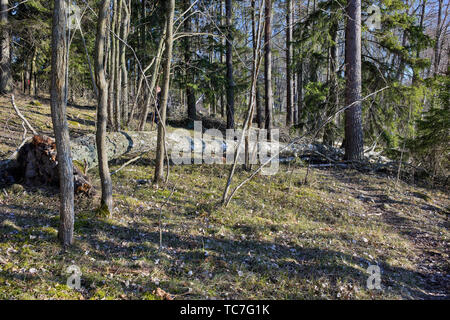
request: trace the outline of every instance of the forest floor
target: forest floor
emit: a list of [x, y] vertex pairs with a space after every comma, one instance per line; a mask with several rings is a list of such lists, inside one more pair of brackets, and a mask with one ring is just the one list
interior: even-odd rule
[[[449, 195], [445, 191], [419, 187], [382, 175], [364, 174], [354, 170], [311, 169], [305, 185], [306, 167], [281, 165], [279, 174], [271, 176], [257, 176], [240, 190], [227, 208], [219, 205], [229, 168], [225, 166], [207, 165], [171, 166], [170, 187], [164, 188], [150, 185], [154, 167], [154, 154], [150, 153], [113, 175], [115, 210], [112, 217], [99, 217], [95, 210], [99, 203], [98, 198], [76, 197], [75, 244], [64, 253], [56, 238], [59, 219], [57, 190], [14, 185], [0, 190], [0, 299], [160, 299], [162, 295], [155, 291], [158, 287], [176, 299], [450, 299], [449, 248]], [[21, 143], [23, 130], [20, 121], [14, 113], [8, 99], [0, 97], [0, 157], [5, 158]], [[16, 103], [38, 132], [51, 134], [51, 121], [48, 100], [17, 96]], [[70, 130], [74, 136], [93, 131], [95, 110], [93, 106], [69, 106]], [[366, 288], [369, 264], [381, 267], [381, 290]], [[65, 272], [70, 265], [77, 265], [82, 271], [80, 290], [73, 290], [66, 285], [69, 274]], [[93, 169], [89, 173], [95, 185], [100, 186], [97, 170]], [[249, 174], [238, 169], [234, 182], [241, 181]], [[126, 159], [120, 159], [111, 163], [111, 170], [117, 169]], [[162, 227], [161, 240], [159, 225], [160, 218]], [[162, 239], [163, 249], [158, 248]]]

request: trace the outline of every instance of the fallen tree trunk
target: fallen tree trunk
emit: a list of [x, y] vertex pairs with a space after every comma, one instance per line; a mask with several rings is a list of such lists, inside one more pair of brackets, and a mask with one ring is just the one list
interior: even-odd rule
[[[45, 136], [36, 135], [25, 142], [9, 159], [0, 161], [0, 183], [15, 183], [23, 180], [28, 184], [57, 184], [58, 180], [56, 154], [56, 150], [53, 139]], [[113, 132], [107, 134], [106, 142], [108, 159], [112, 160], [125, 155], [131, 155], [141, 154], [156, 149], [156, 143], [157, 137], [156, 132]], [[75, 184], [83, 186], [88, 180], [86, 174], [89, 169], [95, 168], [98, 164], [98, 159], [94, 134], [87, 134], [71, 141], [72, 158], [74, 162], [75, 174], [81, 182]], [[279, 155], [283, 157], [297, 157], [307, 151], [316, 150], [316, 145], [297, 145]], [[191, 144], [191, 150], [194, 151], [194, 140], [190, 137], [182, 137], [169, 133], [166, 138], [166, 145], [170, 154], [173, 147], [185, 139]], [[236, 141], [223, 141], [222, 147], [224, 154], [227, 148], [236, 148]], [[205, 135], [204, 140], [198, 141], [205, 150], [205, 141], [209, 140]]]
[[[56, 151], [54, 140], [44, 136], [36, 135], [23, 143], [21, 147], [7, 160], [0, 160], [0, 184], [8, 184], [20, 182], [35, 185], [55, 185], [59, 183], [57, 170]], [[93, 192], [93, 188], [86, 174], [88, 170], [96, 167], [98, 163], [95, 138], [95, 134], [87, 134], [71, 141], [72, 156], [74, 163], [74, 175], [76, 192], [89, 194]], [[125, 155], [130, 156], [141, 155], [146, 152], [156, 149], [156, 143], [157, 137], [156, 132], [115, 132], [107, 134], [106, 142], [108, 159], [113, 160]], [[341, 161], [342, 151], [338, 149], [328, 147], [318, 144], [295, 144], [280, 153], [279, 162], [288, 162], [298, 158], [322, 166]], [[179, 136], [169, 133], [166, 137], [166, 145], [170, 156], [173, 147], [183, 142], [191, 146], [191, 151], [194, 151], [194, 141], [191, 137]], [[222, 152], [226, 152], [228, 148], [236, 148], [237, 141], [222, 141]], [[211, 141], [207, 135], [201, 141], [197, 141], [205, 152], [206, 141]], [[279, 143], [279, 149], [283, 148], [285, 144]], [[263, 142], [260, 146], [271, 143]]]
[[[156, 148], [156, 132], [114, 132], [107, 134], [106, 142], [108, 159], [110, 160], [118, 158], [123, 155], [128, 154], [132, 155], [147, 152]], [[95, 135], [89, 133], [88, 135], [82, 136], [71, 141], [71, 147], [73, 160], [87, 167], [87, 170], [94, 168], [98, 165], [98, 160], [95, 139]]]

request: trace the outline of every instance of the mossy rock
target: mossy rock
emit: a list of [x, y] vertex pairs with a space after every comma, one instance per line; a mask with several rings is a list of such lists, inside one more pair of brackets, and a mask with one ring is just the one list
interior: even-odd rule
[[74, 166], [82, 172], [86, 171], [85, 170], [85, 165], [79, 161], [78, 160], [74, 160], [72, 161], [73, 165]]
[[75, 121], [68, 121], [68, 123], [72, 126], [81, 127], [81, 124], [79, 122]]
[[33, 106], [42, 106], [42, 104], [38, 101], [33, 100], [30, 104]]
[[14, 194], [18, 194], [23, 192], [25, 190], [23, 186], [19, 184], [14, 184], [12, 185], [8, 188], [8, 192], [9, 191]]
[[6, 219], [0, 225], [0, 227], [4, 229], [3, 232], [9, 232], [14, 230], [17, 231], [21, 232], [22, 230], [22, 228], [21, 227], [16, 225], [13, 221]]

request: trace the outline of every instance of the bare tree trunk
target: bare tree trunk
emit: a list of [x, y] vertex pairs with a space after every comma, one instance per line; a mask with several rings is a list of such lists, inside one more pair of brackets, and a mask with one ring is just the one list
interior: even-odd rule
[[361, 99], [361, 0], [349, 0], [346, 10], [347, 18], [345, 52], [346, 76], [346, 89], [345, 93], [346, 105], [354, 103], [352, 107], [348, 108], [345, 112], [345, 159], [350, 160], [358, 160], [363, 158], [363, 139]]
[[[122, 84], [122, 106], [121, 113], [122, 113], [121, 117], [124, 125], [128, 123], [129, 95], [128, 73], [126, 57], [126, 48], [125, 44], [121, 42], [120, 53], [121, 66]], [[128, 38], [130, 25], [131, 7], [131, 0], [124, 2], [125, 13], [123, 17], [122, 28], [122, 38], [126, 43]]]
[[[140, 16], [142, 23], [141, 22], [140, 35], [141, 43], [140, 43], [142, 48], [145, 48], [146, 44], [147, 36], [147, 26], [146, 22], [147, 16], [146, 6], [147, 0], [142, 0], [141, 3], [141, 7]], [[142, 59], [142, 63], [145, 63], [146, 61], [146, 56], [144, 53], [144, 58]]]
[[[424, 18], [425, 12], [425, 7], [427, 0], [422, 0], [422, 6], [421, 10], [420, 19], [419, 25], [422, 30], [423, 27]], [[419, 77], [418, 71], [415, 69], [413, 69], [413, 78], [412, 82], [414, 85], [417, 81]], [[418, 48], [416, 52], [416, 57], [417, 59], [420, 58], [420, 48]]]
[[34, 85], [34, 89], [33, 93], [36, 98], [38, 95], [38, 85], [37, 74], [36, 69], [33, 76]]
[[[253, 10], [252, 21], [253, 51], [252, 79], [249, 103], [248, 112], [246, 120], [244, 124], [244, 129], [243, 134], [245, 138], [245, 163], [244, 168], [247, 170], [251, 170], [250, 147], [250, 143], [251, 143], [249, 135], [252, 124], [255, 106], [257, 98], [257, 91], [259, 71], [261, 63], [261, 52], [260, 47], [261, 43], [263, 16], [261, 10], [259, 14], [258, 24], [256, 26], [255, 7], [255, 3], [256, 2], [252, 1], [252, 6]], [[226, 196], [227, 190], [224, 195]], [[232, 165], [235, 166], [235, 163]], [[229, 187], [229, 184], [226, 186]]]
[[[225, 25], [225, 21], [224, 17], [226, 16], [225, 3], [226, 0], [220, 0], [220, 25], [223, 26]], [[221, 117], [224, 118], [225, 117], [226, 105], [225, 99], [223, 93], [221, 93], [220, 97], [221, 113]], [[227, 63], [226, 62], [225, 56], [224, 54], [224, 50], [220, 50], [220, 62], [223, 64]], [[223, 48], [227, 47], [226, 46], [226, 41], [225, 37], [222, 37], [221, 42]]]
[[293, 78], [291, 65], [292, 61], [291, 61], [293, 54], [292, 44], [293, 28], [293, 0], [287, 0], [287, 9], [286, 20], [287, 24], [286, 33], [286, 66], [287, 96], [287, 105], [286, 126], [291, 126], [293, 122], [293, 118], [294, 116], [293, 112], [294, 106], [293, 83]]
[[73, 167], [70, 146], [70, 141], [68, 125], [66, 114], [66, 106], [67, 100], [66, 93], [67, 51], [67, 44], [66, 28], [67, 24], [66, 15], [66, 5], [64, 0], [54, 0], [52, 43], [52, 55], [51, 94], [51, 110], [57, 153], [58, 166], [60, 189], [60, 221], [58, 237], [64, 247], [73, 244], [74, 209], [74, 186]]
[[227, 118], [227, 129], [234, 128], [234, 89], [233, 68], [233, 64], [232, 60], [233, 54], [232, 52], [233, 48], [232, 14], [232, 0], [226, 0], [225, 4], [226, 12], [227, 39], [226, 42], [226, 57], [227, 75], [226, 73], [227, 81], [227, 91], [226, 89], [227, 97], [227, 106], [226, 110]]
[[32, 96], [31, 95], [34, 90], [33, 85], [34, 64], [35, 60], [35, 49], [33, 49], [31, 54], [29, 68], [28, 72], [29, 76], [29, 82], [28, 91], [28, 95]]
[[25, 67], [21, 74], [22, 80], [21, 78], [22, 82], [22, 91], [25, 95], [26, 89], [26, 74]]
[[[105, 49], [106, 55], [105, 60], [105, 64], [107, 79], [109, 85], [108, 90], [108, 100], [107, 105], [108, 121], [107, 119], [108, 124], [111, 129], [113, 128], [113, 107], [112, 88], [114, 80], [114, 74], [113, 69], [114, 71], [113, 60], [113, 37], [110, 30], [112, 30], [113, 26], [113, 20], [111, 17], [111, 10], [113, 9], [113, 5], [108, 7], [107, 24], [107, 28]], [[113, 4], [115, 0], [111, 0]]]
[[[405, 69], [405, 60], [402, 54], [400, 54], [396, 57], [398, 57], [398, 65], [396, 73], [396, 79], [400, 82], [398, 83], [402, 83], [405, 75], [404, 73]], [[408, 34], [406, 30], [403, 30], [402, 37], [402, 42], [401, 47], [405, 48], [408, 41]], [[406, 7], [405, 9], [405, 13], [408, 17], [410, 15], [410, 11], [409, 13], [410, 7], [409, 0], [406, 0], [405, 3]]]
[[[123, 44], [115, 35], [114, 39], [116, 43], [115, 48], [116, 52], [115, 55], [116, 62], [115, 63], [116, 68], [115, 69], [115, 85], [114, 92], [115, 96], [114, 111], [114, 115], [115, 127], [118, 132], [121, 128], [121, 101], [122, 95], [121, 91], [122, 85], [121, 70], [121, 66], [120, 51]], [[121, 19], [123, 7], [123, 0], [117, 0], [119, 1], [117, 9], [116, 32], [117, 36], [120, 36], [121, 32], [121, 25], [122, 19]]]
[[272, 12], [272, 0], [265, 0], [265, 29], [264, 36], [265, 58], [265, 68], [264, 72], [265, 80], [265, 125], [267, 132], [269, 141], [272, 141], [272, 113], [273, 103], [272, 80], [272, 65], [271, 42], [272, 30], [271, 26]]
[[3, 94], [11, 92], [13, 87], [13, 83], [11, 71], [11, 39], [8, 21], [8, 0], [0, 0], [0, 22], [1, 26], [0, 37], [0, 87], [0, 94]]
[[163, 85], [161, 95], [160, 116], [160, 120], [158, 124], [158, 133], [156, 157], [156, 162], [154, 180], [157, 183], [163, 180], [164, 157], [165, 151], [165, 129], [167, 105], [170, 86], [170, 74], [173, 44], [173, 25], [175, 5], [175, 0], [167, 0], [166, 5], [166, 32], [165, 45], [164, 66]]
[[297, 125], [298, 124], [299, 124], [301, 117], [301, 113], [303, 110], [303, 64], [304, 63], [300, 62], [299, 67], [299, 69], [297, 73], [297, 115], [295, 120]]
[[[338, 59], [337, 42], [338, 22], [333, 22], [330, 28], [329, 33], [331, 40], [332, 38], [333, 44], [330, 48], [330, 65], [329, 69], [330, 81], [330, 85], [329, 94], [327, 99], [328, 103], [327, 108], [327, 116], [333, 116], [335, 113], [339, 102], [338, 99], [338, 92], [337, 69]], [[336, 136], [336, 115], [335, 120], [331, 121], [325, 126], [323, 138], [323, 143], [327, 145], [333, 146]]]
[[102, 191], [101, 210], [106, 211], [110, 214], [113, 208], [112, 189], [112, 183], [108, 163], [106, 144], [106, 133], [108, 113], [107, 105], [108, 103], [108, 84], [106, 80], [104, 64], [104, 53], [106, 33], [107, 13], [110, 0], [104, 0], [99, 10], [97, 30], [97, 35], [95, 49], [95, 70], [96, 84], [99, 91], [98, 99], [96, 139], [99, 169]]
[[[258, 124], [258, 128], [262, 129], [264, 126], [262, 111], [261, 101], [258, 77], [256, 80], [256, 89], [255, 87], [256, 93], [256, 119]], [[256, 52], [258, 44], [256, 39], [257, 37], [256, 20], [256, 1], [252, 0], [251, 4], [252, 8], [252, 28], [253, 50], [253, 59], [257, 58], [256, 57]]]
[[30, 67], [30, 78], [29, 95], [36, 95], [36, 67], [37, 53], [37, 49], [36, 45], [33, 49], [32, 57]]
[[30, 62], [29, 64], [27, 60], [27, 63], [25, 65], [26, 70], [25, 71], [25, 85], [24, 94], [26, 94], [29, 89], [30, 85], [31, 77], [29, 73], [29, 68]]
[[435, 40], [434, 53], [434, 70], [433, 75], [437, 75], [439, 71], [440, 59], [440, 50], [441, 46], [440, 45], [441, 31], [441, 27], [443, 0], [438, 0], [438, 12], [436, 30]]
[[[196, 119], [196, 99], [194, 90], [192, 87], [194, 80], [194, 76], [195, 72], [190, 66], [192, 58], [190, 43], [192, 41], [190, 37], [184, 37], [184, 52], [185, 74], [185, 79], [187, 103], [187, 113], [190, 124], [193, 126], [193, 124]], [[191, 25], [191, 21], [190, 12], [187, 12], [184, 22], [184, 32], [189, 34], [192, 30]], [[188, 10], [191, 4], [190, 0], [184, 0], [184, 11]]]
[[116, 77], [116, 61], [117, 63], [116, 54], [117, 50], [116, 49], [116, 43], [117, 45], [116, 39], [113, 33], [116, 33], [117, 18], [117, 14], [118, 8], [117, 9], [118, 0], [112, 0], [113, 4], [112, 8], [113, 12], [111, 21], [110, 26], [111, 31], [110, 38], [111, 45], [110, 68], [110, 79], [109, 83], [108, 104], [108, 115], [112, 131], [117, 131], [118, 129], [116, 125], [115, 112], [116, 109], [115, 104], [116, 100], [115, 99], [115, 94], [114, 90], [116, 86], [115, 84], [117, 80]]

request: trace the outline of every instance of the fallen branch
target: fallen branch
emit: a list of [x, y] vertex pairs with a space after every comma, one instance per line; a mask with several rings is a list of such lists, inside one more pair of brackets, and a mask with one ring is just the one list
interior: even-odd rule
[[137, 161], [142, 158], [142, 155], [141, 155], [139, 156], [138, 156], [130, 160], [125, 163], [120, 167], [114, 171], [110, 173], [112, 174], [110, 175], [113, 175], [117, 173], [124, 168], [130, 164], [131, 164]]
[[30, 142], [31, 140], [31, 138], [25, 138], [22, 142], [11, 155], [6, 159], [11, 160], [12, 160], [16, 159], [20, 150], [25, 144]]
[[14, 109], [17, 114], [21, 119], [33, 133], [34, 135], [38, 135], [37, 131], [34, 129], [28, 121], [22, 114], [18, 108], [15, 103], [14, 96], [12, 93], [11, 98], [12, 105]]

